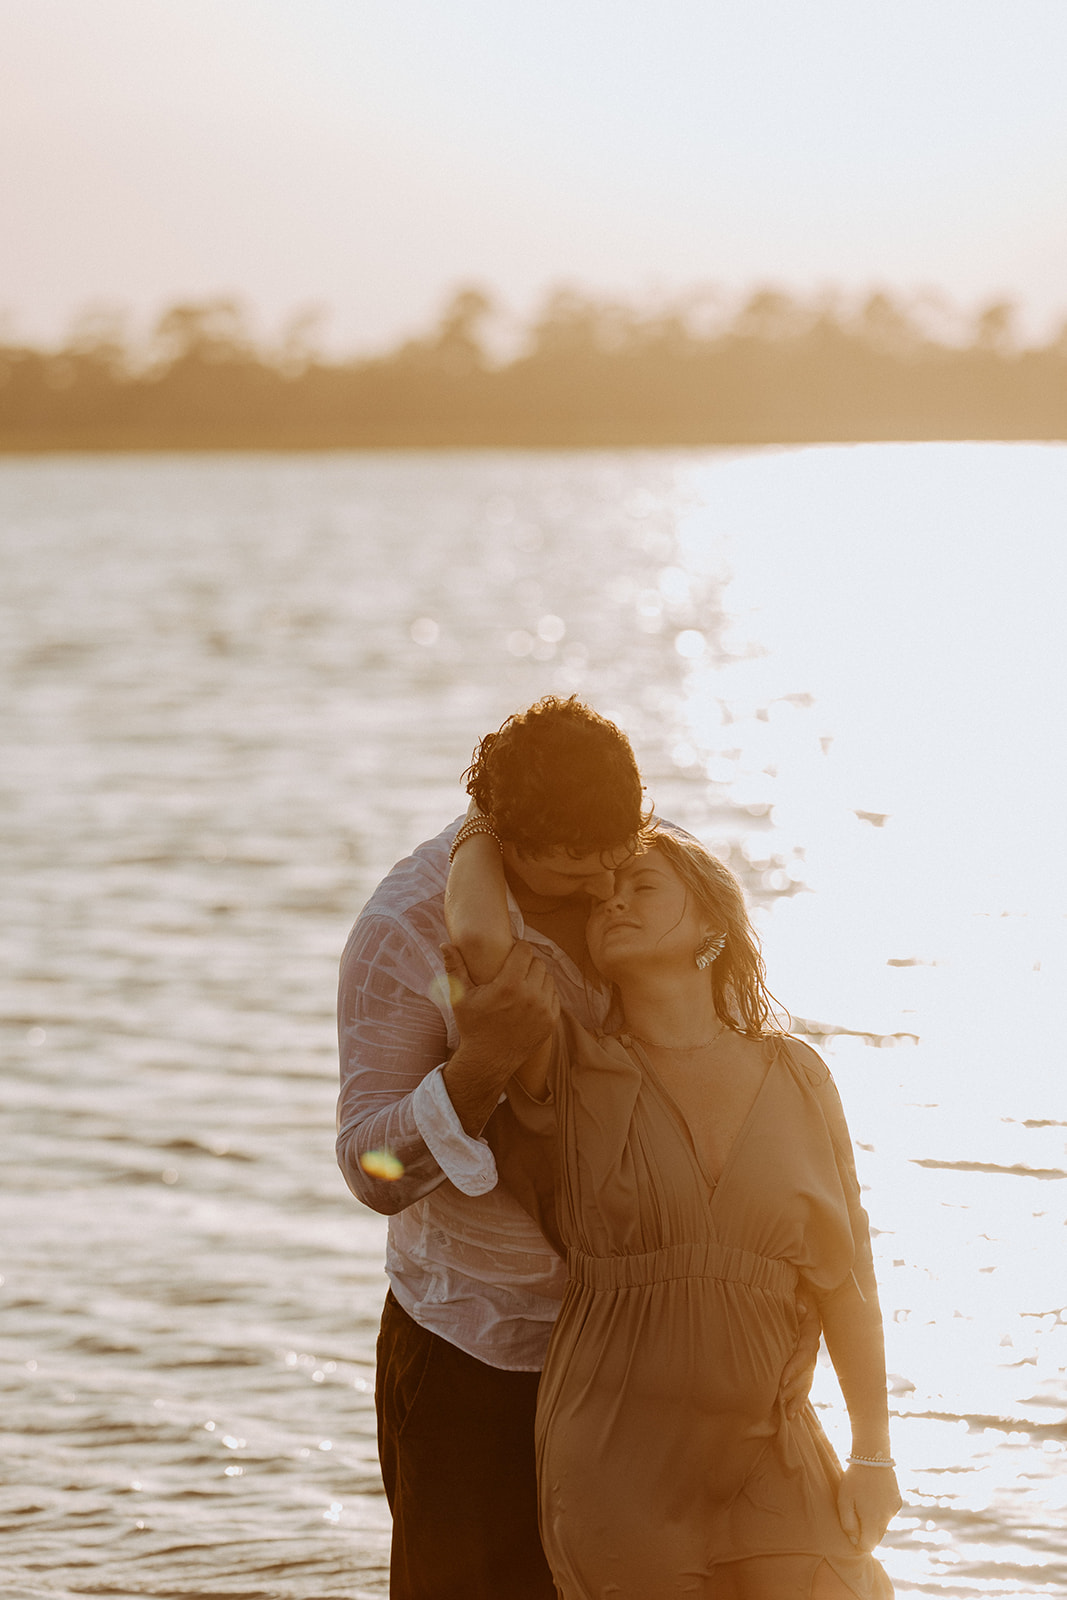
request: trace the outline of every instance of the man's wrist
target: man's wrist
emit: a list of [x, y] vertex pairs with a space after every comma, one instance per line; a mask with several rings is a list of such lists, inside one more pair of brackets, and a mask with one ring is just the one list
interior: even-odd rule
[[500, 1100], [507, 1082], [520, 1062], [511, 1059], [510, 1053], [482, 1053], [477, 1046], [462, 1043], [442, 1071], [443, 1085], [460, 1122], [470, 1137], [477, 1137]]
[[509, 1079], [533, 1051], [527, 1041], [519, 1045], [509, 1038], [501, 1039], [495, 1031], [492, 1035], [483, 1040], [469, 1034], [462, 1038], [456, 1050], [446, 1065], [446, 1073], [449, 1079], [473, 1087], [478, 1085], [493, 1086], [497, 1092], [501, 1092]]

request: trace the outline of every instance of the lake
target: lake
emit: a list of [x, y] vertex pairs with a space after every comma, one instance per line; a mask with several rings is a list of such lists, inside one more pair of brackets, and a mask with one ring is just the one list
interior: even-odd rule
[[[3, 879], [4, 1257], [0, 1290], [5, 1442], [0, 1595], [25, 1600], [93, 1595], [355, 1600], [387, 1594], [388, 1518], [374, 1452], [373, 1350], [383, 1292], [384, 1221], [351, 1199], [333, 1162], [336, 964], [350, 923], [387, 867], [464, 807], [460, 775], [479, 736], [544, 693], [578, 693], [629, 731], [654, 803], [729, 859], [749, 889], [774, 991], [834, 1069], [850, 1119], [881, 1278], [903, 1509], [882, 1550], [899, 1595], [1030, 1596], [1067, 1590], [1067, 1183], [1067, 1105], [1061, 1026], [1067, 951], [1063, 730], [1067, 723], [1067, 446], [923, 444], [745, 451], [52, 457], [0, 461]], [[834, 1442], [848, 1445], [832, 1374], [820, 1368], [814, 1394]]]

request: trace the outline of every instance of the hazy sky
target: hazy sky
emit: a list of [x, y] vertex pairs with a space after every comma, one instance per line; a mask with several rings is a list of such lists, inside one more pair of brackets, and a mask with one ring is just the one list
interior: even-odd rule
[[93, 301], [130, 306], [143, 322], [174, 298], [239, 292], [272, 334], [292, 309], [318, 301], [331, 307], [330, 343], [369, 349], [426, 324], [457, 280], [483, 281], [523, 315], [553, 282], [642, 297], [715, 281], [731, 291], [769, 280], [799, 289], [939, 286], [968, 308], [994, 294], [1018, 296], [1038, 333], [1067, 308], [1067, 0], [0, 0], [0, 302], [22, 335], [58, 337], [76, 309]]

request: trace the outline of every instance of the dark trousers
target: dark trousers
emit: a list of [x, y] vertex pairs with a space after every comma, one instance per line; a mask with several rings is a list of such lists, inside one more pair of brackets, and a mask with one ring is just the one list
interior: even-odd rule
[[555, 1600], [556, 1593], [538, 1537], [533, 1432], [538, 1373], [502, 1371], [484, 1364], [414, 1323], [389, 1292], [385, 1303], [377, 1349], [376, 1398], [379, 1456], [393, 1522], [389, 1600]]

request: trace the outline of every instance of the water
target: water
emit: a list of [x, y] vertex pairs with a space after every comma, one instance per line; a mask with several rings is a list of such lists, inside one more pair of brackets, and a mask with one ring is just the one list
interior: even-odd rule
[[[461, 808], [459, 776], [479, 735], [543, 692], [577, 690], [628, 727], [657, 805], [731, 856], [753, 895], [774, 986], [833, 1063], [850, 1116], [877, 1239], [905, 1507], [884, 1548], [900, 1594], [1055, 1595], [1067, 1589], [1067, 1295], [1063, 1275], [1067, 1117], [1058, 1009], [1066, 964], [1058, 743], [1065, 720], [1064, 447], [927, 445], [723, 453], [42, 459], [1, 463], [4, 910], [0, 1012], [6, 1069], [0, 1594], [23, 1600], [92, 1594], [321, 1599], [385, 1595], [388, 1522], [374, 1455], [372, 1390], [384, 1223], [350, 1199], [332, 1162], [336, 959], [355, 911], [391, 862]], [[841, 1408], [823, 1371], [815, 1391], [832, 1437], [843, 1443]]]

